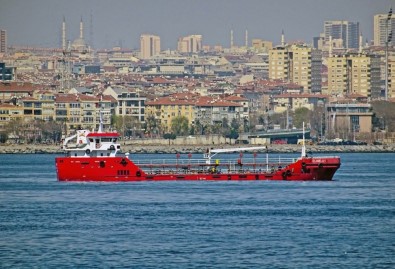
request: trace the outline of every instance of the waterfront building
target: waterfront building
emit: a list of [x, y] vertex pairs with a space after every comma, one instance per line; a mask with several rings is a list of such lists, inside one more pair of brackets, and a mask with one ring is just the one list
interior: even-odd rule
[[133, 121], [137, 122], [144, 123], [145, 119], [145, 107], [146, 97], [140, 95], [137, 89], [131, 88], [111, 87], [107, 87], [103, 92], [104, 95], [109, 95], [113, 97], [117, 102], [117, 106], [115, 110], [115, 115], [120, 116], [127, 116], [131, 117]]
[[183, 53], [196, 53], [202, 50], [202, 35], [190, 35], [188, 36], [179, 38], [177, 48], [178, 52]]
[[389, 21], [388, 20], [388, 14], [378, 14], [374, 16], [374, 28], [373, 32], [374, 36], [374, 46], [385, 46], [388, 39], [389, 34], [392, 33], [392, 37], [393, 37], [389, 44], [392, 47], [395, 43], [395, 17], [393, 16], [391, 17]]
[[150, 118], [154, 118], [156, 122], [164, 132], [171, 132], [172, 120], [177, 117], [182, 116], [186, 117], [188, 119], [188, 123], [189, 127], [193, 123], [195, 114], [194, 115], [195, 102], [193, 98], [187, 94], [183, 95], [173, 95], [165, 97], [155, 98], [154, 100], [146, 102], [146, 111], [145, 115], [146, 119]]
[[331, 103], [325, 105], [325, 116], [326, 120], [325, 123], [326, 133], [335, 137], [346, 139], [351, 139], [350, 135], [357, 133], [371, 133], [372, 129], [372, 121], [373, 113], [370, 104], [362, 103]]
[[332, 40], [337, 39], [342, 40], [343, 47], [347, 49], [352, 48], [359, 48], [359, 37], [360, 31], [359, 26], [359, 22], [352, 22], [346, 21], [340, 20], [342, 21], [324, 21], [324, 34], [325, 42], [329, 42], [331, 38]]
[[159, 36], [147, 34], [143, 34], [140, 38], [140, 57], [143, 59], [148, 59], [152, 57], [160, 54], [161, 49], [160, 42], [160, 38]]
[[103, 117], [102, 117], [104, 129], [110, 129], [113, 103], [113, 99], [109, 96], [104, 96], [100, 97], [96, 96], [91, 96], [79, 94], [56, 94], [54, 98], [55, 100], [55, 120], [59, 122], [63, 122], [66, 128], [66, 134], [72, 133], [76, 130], [81, 129], [97, 130], [100, 122], [100, 110], [102, 113]]

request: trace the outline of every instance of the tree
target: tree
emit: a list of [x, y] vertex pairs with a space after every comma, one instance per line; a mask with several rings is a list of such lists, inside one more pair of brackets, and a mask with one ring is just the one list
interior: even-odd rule
[[172, 133], [165, 133], [163, 136], [164, 139], [168, 139], [169, 141], [169, 146], [171, 141], [172, 140], [176, 139], [176, 135]]
[[183, 136], [188, 135], [189, 129], [189, 125], [188, 118], [184, 116], [178, 116], [174, 118], [173, 118], [171, 122], [171, 128], [172, 132], [176, 135]]
[[306, 122], [310, 122], [310, 111], [308, 108], [302, 107], [301, 108], [297, 108], [294, 113], [293, 122], [294, 127], [298, 128], [302, 128], [303, 124], [303, 122], [308, 123]]

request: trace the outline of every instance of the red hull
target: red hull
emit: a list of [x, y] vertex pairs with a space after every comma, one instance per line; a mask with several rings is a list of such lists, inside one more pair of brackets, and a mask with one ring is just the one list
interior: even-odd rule
[[281, 180], [300, 180], [304, 181], [317, 180], [332, 180], [333, 176], [340, 165], [340, 157], [307, 157], [301, 158], [294, 162], [283, 166], [278, 165], [274, 170], [267, 171], [268, 164], [264, 163], [252, 163], [240, 165], [237, 169], [232, 169], [224, 165], [207, 164], [191, 165], [179, 165], [175, 164], [167, 165], [144, 165], [138, 166], [128, 159], [120, 157], [92, 157], [88, 158], [84, 157], [58, 157], [56, 161], [57, 176], [59, 181], [87, 181], [110, 182], [144, 181], [149, 180], [153, 181], [174, 180]]

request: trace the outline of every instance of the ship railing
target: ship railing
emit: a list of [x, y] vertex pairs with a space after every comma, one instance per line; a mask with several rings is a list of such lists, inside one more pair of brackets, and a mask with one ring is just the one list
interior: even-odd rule
[[172, 160], [156, 159], [135, 161], [134, 163], [146, 172], [151, 174], [164, 173], [179, 173], [183, 174], [188, 173], [206, 173], [214, 168], [215, 171], [218, 171], [230, 173], [239, 173], [243, 171], [255, 171], [253, 172], [270, 171], [280, 169], [296, 161], [295, 158], [280, 158], [243, 158], [236, 160], [223, 160], [219, 162], [214, 161], [208, 164], [205, 159], [184, 159]]

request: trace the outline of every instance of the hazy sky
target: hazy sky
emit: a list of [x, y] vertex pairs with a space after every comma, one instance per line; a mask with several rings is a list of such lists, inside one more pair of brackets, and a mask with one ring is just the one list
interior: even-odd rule
[[61, 41], [61, 26], [64, 15], [67, 26], [67, 39], [71, 41], [79, 37], [79, 23], [82, 15], [84, 23], [84, 32], [85, 40], [89, 42], [92, 38], [95, 48], [109, 48], [120, 45], [126, 48], [139, 48], [139, 38], [142, 33], [148, 33], [161, 36], [161, 49], [175, 49], [178, 37], [193, 34], [203, 34], [203, 45], [214, 45], [219, 44], [229, 48], [230, 40], [230, 30], [234, 29], [234, 45], [245, 45], [245, 30], [248, 29], [249, 43], [253, 37], [272, 41], [277, 45], [280, 41], [281, 30], [284, 29], [286, 41], [302, 40], [311, 44], [312, 36], [318, 36], [323, 30], [323, 23], [327, 20], [345, 20], [359, 22], [364, 38], [373, 39], [373, 15], [381, 13], [387, 13], [391, 5], [395, 6], [395, 0], [110, 0], [0, 0], [0, 29], [7, 29], [8, 45], [26, 45], [48, 47], [60, 47]]

